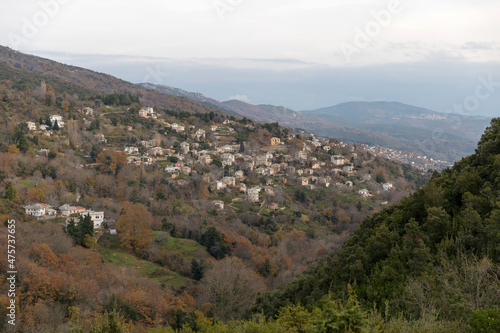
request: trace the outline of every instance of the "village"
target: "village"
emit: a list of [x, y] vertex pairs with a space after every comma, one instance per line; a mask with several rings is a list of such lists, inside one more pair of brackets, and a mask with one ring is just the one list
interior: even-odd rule
[[[236, 142], [237, 132], [254, 130], [256, 125], [251, 122], [242, 125], [236, 120], [226, 118], [221, 122], [208, 125], [198, 126], [170, 117], [170, 123], [163, 118], [151, 106], [138, 110], [138, 116], [158, 123], [162, 127], [164, 136], [156, 135], [148, 140], [138, 140], [136, 144], [116, 147], [109, 143], [104, 133], [93, 133], [93, 139], [103, 146], [103, 150], [126, 154], [127, 164], [142, 168], [154, 165], [161, 165], [168, 181], [178, 187], [187, 187], [191, 177], [199, 177], [218, 198], [210, 201], [214, 210], [224, 210], [226, 205], [244, 201], [272, 211], [285, 208], [273, 200], [275, 192], [291, 186], [298, 186], [310, 191], [321, 188], [335, 188], [339, 191], [355, 193], [361, 198], [370, 198], [397, 188], [392, 182], [375, 182], [370, 173], [365, 170], [378, 154], [383, 155], [383, 151], [358, 144], [347, 144], [336, 140], [317, 137], [312, 134], [301, 132], [297, 134], [287, 132], [279, 137], [270, 137], [261, 145], [246, 141]], [[56, 209], [43, 203], [35, 202], [25, 208], [26, 214], [39, 218], [65, 217], [90, 215], [95, 228], [100, 228], [106, 220], [103, 212], [65, 204]], [[32, 122], [26, 123], [31, 131], [41, 131], [43, 135], [49, 136], [54, 134], [54, 128], [63, 129], [66, 123], [64, 118], [58, 115], [51, 115], [47, 121], [51, 121], [52, 131], [46, 124], [38, 125]], [[79, 111], [86, 118], [94, 117], [93, 108], [85, 107]], [[81, 168], [97, 167], [100, 163], [83, 163]], [[39, 156], [50, 154], [48, 149], [40, 149]], [[224, 194], [229, 194], [232, 201], [222, 200]], [[125, 131], [131, 131], [133, 126], [126, 126]]]

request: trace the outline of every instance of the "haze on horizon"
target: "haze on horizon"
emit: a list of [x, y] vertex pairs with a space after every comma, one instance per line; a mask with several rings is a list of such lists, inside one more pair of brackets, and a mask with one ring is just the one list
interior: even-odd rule
[[500, 52], [500, 20], [500, 3], [492, 0], [469, 1], [465, 0], [420, 1], [316, 0], [309, 1], [287, 0], [264, 1], [260, 0], [192, 0], [183, 2], [151, 0], [140, 2], [127, 0], [87, 1], [56, 0], [24, 1], [4, 0], [0, 5], [0, 43], [20, 51], [111, 74], [132, 82], [151, 82], [202, 93], [209, 97], [224, 100], [234, 98], [255, 104], [262, 103], [287, 106], [295, 110], [312, 109], [354, 100], [369, 101], [378, 100], [397, 101], [443, 112], [453, 111], [453, 106], [476, 94], [477, 86], [484, 80], [494, 81], [488, 98], [483, 98], [469, 114], [495, 116], [500, 99]]

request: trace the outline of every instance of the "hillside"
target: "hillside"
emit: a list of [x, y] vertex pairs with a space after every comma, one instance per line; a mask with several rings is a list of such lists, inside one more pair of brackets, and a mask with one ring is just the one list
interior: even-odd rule
[[[9, 225], [15, 225], [16, 239], [17, 296], [19, 329], [30, 332], [68, 331], [70, 327], [86, 332], [110, 316], [121, 325], [143, 332], [161, 325], [169, 329], [180, 329], [184, 324], [196, 330], [197, 322], [224, 321], [241, 318], [251, 307], [257, 294], [287, 284], [320, 257], [343, 244], [365, 218], [417, 190], [431, 176], [411, 167], [377, 156], [360, 145], [343, 143], [306, 134], [293, 134], [290, 129], [274, 123], [261, 124], [215, 112], [196, 113], [151, 107], [132, 93], [108, 94], [89, 89], [55, 76], [35, 73], [0, 63], [0, 239], [6, 248]], [[1, 296], [2, 315], [6, 315], [8, 298]], [[2, 296], [7, 294], [8, 284], [1, 284]], [[7, 269], [5, 260], [0, 266], [4, 273]]]
[[[445, 321], [468, 320], [474, 311], [479, 314], [483, 309], [500, 304], [500, 248], [500, 209], [499, 205], [500, 181], [498, 168], [500, 152], [500, 118], [495, 118], [486, 130], [479, 142], [475, 153], [455, 164], [453, 168], [434, 174], [430, 182], [400, 203], [387, 208], [364, 221], [361, 226], [342, 248], [331, 253], [285, 288], [260, 296], [254, 307], [254, 312], [274, 316], [282, 306], [289, 304], [316, 305], [321, 298], [329, 293], [336, 298], [343, 298], [350, 284], [365, 308], [378, 308], [381, 312], [402, 313], [405, 317], [415, 320], [429, 316], [437, 316]], [[487, 327], [499, 327], [492, 322], [500, 315], [497, 307], [483, 323]]]
[[149, 90], [157, 91], [169, 94], [174, 96], [185, 97], [189, 99], [197, 102], [211, 108], [223, 111], [224, 113], [232, 115], [239, 115], [228, 108], [227, 108], [220, 102], [211, 98], [207, 97], [200, 93], [189, 92], [181, 89], [164, 85], [155, 84], [149, 83], [141, 83], [137, 84]]
[[6, 64], [10, 67], [45, 76], [45, 77], [56, 78], [73, 84], [100, 94], [131, 94], [139, 96], [143, 104], [148, 105], [153, 105], [159, 108], [195, 113], [216, 112], [221, 112], [221, 110], [212, 108], [187, 98], [150, 90], [138, 85], [124, 81], [107, 74], [99, 73], [86, 69], [63, 64], [47, 59], [18, 52], [10, 49], [6, 47], [0, 46], [0, 63]]

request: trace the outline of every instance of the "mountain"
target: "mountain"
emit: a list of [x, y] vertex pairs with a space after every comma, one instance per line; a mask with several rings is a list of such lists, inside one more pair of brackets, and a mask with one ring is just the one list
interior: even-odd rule
[[221, 108], [216, 108], [210, 107], [191, 99], [184, 97], [147, 89], [147, 88], [122, 80], [107, 74], [99, 73], [86, 69], [60, 63], [47, 59], [18, 52], [6, 47], [0, 46], [0, 62], [12, 68], [19, 69], [46, 77], [59, 79], [101, 94], [127, 93], [139, 96], [143, 105], [154, 105], [159, 108], [177, 111], [184, 111], [192, 113], [221, 112]]
[[346, 125], [378, 131], [393, 131], [397, 128], [397, 132], [408, 131], [424, 130], [425, 131], [439, 131], [439, 136], [448, 136], [449, 138], [460, 137], [469, 140], [473, 142], [470, 152], [472, 152], [477, 141], [491, 119], [487, 117], [467, 116], [455, 114], [441, 113], [418, 107], [396, 102], [350, 102], [340, 104], [335, 106], [308, 111], [302, 111], [302, 113], [310, 115], [317, 115], [333, 123], [344, 120]]
[[223, 102], [226, 107], [243, 116], [261, 122], [278, 122], [283, 125], [307, 130], [321, 136], [332, 137], [345, 141], [358, 142], [411, 152], [417, 154], [426, 155], [435, 159], [453, 162], [473, 152], [475, 145], [481, 134], [488, 124], [490, 118], [441, 113], [417, 107], [395, 102], [351, 102], [314, 110], [298, 112], [287, 108], [268, 105], [254, 105], [235, 100]]
[[[334, 299], [343, 299], [349, 293], [354, 293], [366, 308], [395, 313], [406, 318], [422, 318], [431, 313], [443, 320], [466, 320], [476, 311], [486, 310], [498, 304], [500, 291], [499, 267], [500, 259], [500, 208], [498, 204], [498, 196], [500, 192], [500, 174], [498, 167], [500, 152], [500, 118], [495, 118], [480, 140], [475, 153], [459, 161], [450, 169], [434, 174], [430, 182], [399, 204], [393, 205], [365, 219], [361, 226], [342, 248], [322, 258], [316, 265], [294, 280], [291, 284], [260, 296], [252, 311], [272, 317], [285, 305], [298, 304], [309, 308], [316, 305], [326, 295]], [[497, 307], [495, 317], [500, 314]]]
[[161, 92], [171, 95], [180, 97], [184, 97], [197, 102], [211, 108], [217, 109], [229, 114], [238, 115], [228, 108], [226, 108], [224, 104], [214, 99], [207, 97], [200, 93], [190, 92], [177, 88], [165, 85], [154, 84], [150, 83], [139, 83], [139, 85], [149, 90]]

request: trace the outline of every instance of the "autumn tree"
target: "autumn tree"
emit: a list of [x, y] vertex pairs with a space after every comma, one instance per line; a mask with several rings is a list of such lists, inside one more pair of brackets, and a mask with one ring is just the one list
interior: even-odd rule
[[144, 205], [138, 203], [136, 204], [132, 204], [128, 203], [117, 221], [117, 228], [122, 246], [130, 249], [137, 253], [152, 242], [153, 236], [152, 230], [153, 218]]
[[98, 154], [97, 157], [96, 162], [101, 164], [101, 172], [118, 173], [121, 168], [127, 165], [128, 160], [127, 159], [127, 154], [123, 152], [117, 152], [109, 150], [105, 150]]

